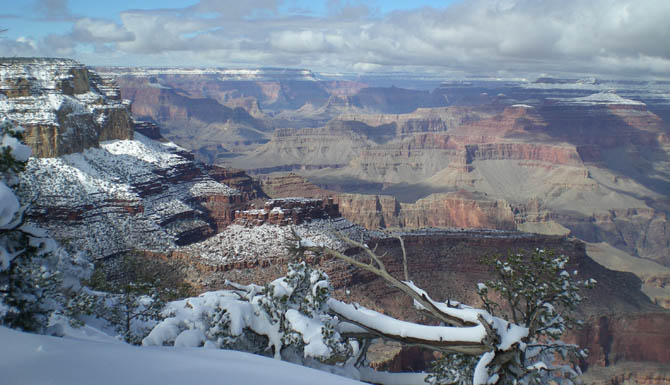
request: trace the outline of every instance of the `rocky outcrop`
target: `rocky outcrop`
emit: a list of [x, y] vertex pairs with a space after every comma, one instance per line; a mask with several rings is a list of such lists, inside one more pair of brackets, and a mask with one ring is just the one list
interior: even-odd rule
[[238, 191], [213, 180], [191, 160], [180, 155], [183, 150], [173, 145], [154, 142], [138, 133], [135, 140], [120, 140], [101, 143], [100, 148], [90, 148], [80, 153], [53, 158], [31, 158], [24, 173], [20, 174], [22, 190], [20, 194], [26, 199], [34, 201], [27, 215], [28, 220], [48, 229], [52, 236], [74, 252], [83, 252], [94, 258], [101, 258], [132, 250], [166, 250], [205, 239], [233, 221], [232, 212], [243, 199]]
[[14, 122], [25, 128], [24, 141], [32, 148], [34, 157], [53, 157], [82, 151], [91, 147], [97, 147], [101, 141], [116, 139], [133, 139], [133, 125], [126, 104], [122, 103], [113, 87], [101, 78], [79, 63], [66, 59], [29, 58], [1, 59], [0, 82], [0, 94], [5, 96], [0, 100], [0, 112]]
[[[629, 273], [615, 272], [602, 267], [586, 256], [583, 243], [558, 236], [545, 236], [514, 232], [483, 230], [443, 231], [431, 230], [403, 234], [408, 256], [408, 268], [411, 279], [436, 299], [452, 299], [478, 306], [478, 297], [475, 291], [476, 284], [489, 278], [491, 273], [486, 266], [477, 263], [482, 256], [531, 251], [540, 248], [571, 257], [566, 269], [579, 271], [579, 277], [595, 278], [599, 282], [594, 289], [585, 293], [586, 301], [580, 309], [587, 322], [586, 326], [572, 334], [568, 340], [589, 348], [592, 353], [582, 366], [588, 374], [593, 367], [596, 372], [604, 364], [607, 368], [624, 363], [633, 363], [644, 369], [638, 373], [650, 373], [639, 378], [656, 378], [661, 374], [648, 369], [670, 363], [667, 323], [669, 314], [656, 307], [639, 291], [641, 281]], [[336, 295], [348, 301], [355, 301], [388, 314], [410, 320], [418, 320], [417, 314], [411, 309], [411, 301], [376, 276], [347, 265], [336, 259], [320, 256], [305, 256], [307, 262], [326, 270], [336, 290]], [[251, 252], [252, 257], [232, 262], [222, 262], [220, 266], [210, 260], [198, 266], [198, 273], [193, 273], [209, 289], [218, 288], [225, 278], [244, 283], [266, 282], [282, 274], [289, 259], [280, 253], [266, 259], [260, 254]], [[384, 238], [365, 242], [379, 254], [388, 270], [397, 277], [402, 276], [403, 266], [399, 240], [392, 238]], [[425, 363], [423, 352], [398, 350], [390, 355], [401, 354], [397, 358], [383, 360], [391, 367], [412, 366]], [[628, 374], [618, 372], [614, 375], [598, 374], [597, 381], [608, 381]], [[269, 234], [268, 238], [256, 236], [255, 240], [268, 243], [267, 249], [276, 237]], [[191, 262], [199, 260], [182, 253], [179, 257]], [[255, 244], [256, 248], [263, 249], [263, 244]], [[217, 245], [228, 245], [225, 241]]]
[[391, 196], [352, 194], [341, 194], [335, 197], [335, 198], [344, 217], [369, 229], [374, 229], [386, 227], [397, 227], [398, 221], [398, 217], [400, 213], [400, 204], [397, 199]]
[[326, 100], [328, 96], [326, 87], [331, 88], [338, 84], [325, 84], [317, 80], [311, 71], [302, 69], [273, 69], [241, 70], [218, 68], [165, 68], [99, 67], [98, 71], [115, 76], [123, 88], [131, 88], [142, 82], [148, 82], [154, 87], [175, 88], [181, 90], [190, 97], [212, 99], [223, 105], [236, 106], [241, 106], [247, 103], [258, 104], [269, 110], [286, 109], [298, 109], [309, 101]]
[[134, 121], [134, 130], [145, 136], [150, 139], [160, 141], [165, 141], [165, 138], [161, 135], [160, 128], [157, 124], [152, 122], [146, 121]]
[[195, 152], [196, 156], [201, 156], [203, 160], [209, 162], [217, 158], [219, 152], [241, 149], [254, 148], [267, 141], [269, 127], [265, 122], [254, 117], [241, 106], [230, 106], [202, 93], [189, 93], [171, 83], [164, 85], [154, 77], [130, 77], [120, 76], [116, 78], [120, 83], [123, 97], [132, 101], [132, 113], [135, 118], [157, 122], [164, 130], [164, 136]]
[[483, 196], [465, 192], [435, 194], [414, 203], [399, 202], [395, 197], [386, 195], [347, 194], [320, 188], [311, 183], [305, 178], [295, 174], [287, 175], [268, 178], [262, 181], [262, 188], [270, 197], [277, 198], [300, 196], [315, 198], [331, 198], [338, 204], [341, 215], [352, 222], [372, 230], [380, 228], [422, 228], [426, 227], [457, 228], [485, 228], [507, 230], [516, 230], [515, 217], [511, 206], [503, 201], [490, 200]]
[[[653, 306], [639, 290], [640, 281], [630, 273], [616, 273], [597, 264], [585, 255], [583, 243], [559, 237], [543, 236], [520, 236], [513, 233], [469, 232], [440, 234], [427, 232], [419, 236], [405, 236], [405, 245], [408, 251], [408, 267], [410, 278], [420, 287], [424, 288], [434, 298], [459, 300], [477, 306], [478, 302], [474, 289], [476, 283], [487, 279], [488, 271], [476, 262], [482, 256], [533, 249], [539, 247], [570, 256], [569, 271], [578, 270], [581, 277], [593, 277], [599, 282], [593, 290], [583, 293], [586, 299], [580, 310], [587, 321], [586, 327], [575, 332], [576, 336], [568, 337], [568, 341], [576, 342], [589, 349], [590, 355], [582, 365], [588, 375], [590, 368], [601, 365], [615, 365], [627, 362], [640, 364], [641, 373], [647, 373], [639, 378], [663, 378], [659, 372], [653, 370], [654, 365], [667, 366], [670, 362], [670, 331], [667, 327], [670, 313]], [[381, 287], [385, 284], [374, 279], [367, 281], [364, 274], [359, 274], [357, 283], [359, 287], [351, 292], [363, 292], [373, 300], [378, 309], [383, 309], [386, 313], [401, 314], [412, 304], [408, 301], [402, 301], [390, 291]], [[402, 276], [402, 260], [397, 240], [389, 240], [377, 245], [377, 253], [388, 253], [383, 263], [397, 277]], [[616, 376], [601, 375], [600, 381], [610, 380]], [[415, 351], [414, 357], [423, 353]]]
[[670, 321], [670, 312], [665, 312], [638, 314], [620, 314], [607, 317], [593, 317], [588, 320], [585, 327], [575, 333], [574, 340], [581, 345], [589, 348], [589, 355], [585, 362], [589, 365], [607, 366], [621, 362], [640, 361], [663, 363], [670, 363], [670, 330], [666, 327]]
[[670, 249], [670, 233], [668, 229], [668, 221], [667, 214], [650, 208], [631, 208], [629, 209], [606, 210], [590, 215], [581, 215], [574, 213], [556, 213], [551, 216], [551, 220], [558, 222], [570, 230], [572, 235], [589, 242], [606, 242], [633, 255], [640, 255], [666, 266], [670, 265], [670, 257], [667, 253]]
[[386, 113], [408, 113], [420, 107], [439, 107], [447, 105], [447, 101], [439, 95], [434, 94], [427, 91], [411, 90], [394, 87], [386, 87], [388, 88], [376, 87], [370, 87], [361, 89], [357, 94], [351, 97], [352, 104], [362, 107], [373, 107], [379, 111]]
[[595, 145], [601, 148], [610, 148], [632, 144], [645, 146], [658, 144], [665, 131], [665, 124], [661, 118], [648, 110], [644, 104], [611, 104], [579, 105], [560, 103], [549, 103], [540, 109], [539, 113], [548, 124], [544, 132], [554, 138], [581, 145]]
[[340, 205], [340, 209], [344, 217], [369, 229], [384, 228], [423, 228], [427, 227], [468, 228], [490, 228], [506, 230], [516, 230], [513, 213], [510, 205], [503, 201], [492, 201], [480, 198], [468, 193], [445, 193], [431, 195], [414, 203], [402, 203], [392, 196], [388, 196], [353, 194], [338, 194], [335, 199]]
[[323, 200], [321, 199], [297, 198], [280, 198], [267, 201], [262, 209], [256, 209], [252, 206], [250, 210], [235, 211], [235, 219], [234, 223], [245, 226], [260, 226], [264, 224], [268, 224], [284, 226], [289, 225], [297, 225], [317, 219], [327, 219], [338, 218], [340, 215], [337, 204], [333, 203], [332, 199]]
[[305, 178], [295, 174], [268, 178], [262, 181], [262, 189], [273, 198], [300, 196], [315, 198], [331, 198], [338, 204], [340, 212], [344, 218], [372, 230], [380, 228], [422, 228], [426, 227], [481, 228], [512, 230], [516, 229], [515, 218], [512, 207], [504, 201], [491, 200], [484, 196], [463, 191], [452, 193], [433, 194], [414, 203], [404, 203], [392, 196], [382, 195], [349, 194], [323, 189], [311, 183]]
[[208, 175], [218, 182], [236, 189], [242, 194], [243, 200], [248, 201], [252, 201], [259, 198], [266, 198], [267, 196], [259, 181], [253, 179], [243, 170], [219, 167], [214, 165], [203, 165]]
[[[204, 194], [193, 199], [207, 212], [207, 221], [213, 228], [214, 232], [219, 232], [235, 221], [236, 212], [249, 206], [249, 202], [245, 197], [244, 193], [237, 192], [233, 194]], [[197, 240], [202, 240], [207, 238], [213, 233], [208, 233], [203, 235]]]
[[398, 223], [399, 227], [417, 228], [426, 227], [482, 228], [486, 228], [506, 230], [515, 230], [516, 226], [510, 205], [503, 200], [490, 200], [464, 192], [462, 193], [453, 193], [433, 194], [412, 204], [401, 203]]
[[294, 173], [290, 173], [286, 175], [261, 179], [261, 185], [263, 190], [268, 196], [273, 198], [292, 197], [304, 197], [308, 198], [325, 197], [334, 195], [334, 192], [323, 189], [311, 183], [305, 178]]
[[670, 371], [667, 364], [660, 364], [633, 362], [623, 362], [606, 367], [590, 367], [587, 372], [580, 377], [583, 383], [589, 385], [662, 385], [670, 383]]
[[582, 161], [579, 154], [573, 146], [556, 146], [531, 143], [487, 143], [485, 144], [469, 144], [464, 146], [465, 154], [465, 163], [470, 164], [475, 161], [494, 160], [520, 160], [530, 162], [541, 162], [555, 165], [582, 166]]

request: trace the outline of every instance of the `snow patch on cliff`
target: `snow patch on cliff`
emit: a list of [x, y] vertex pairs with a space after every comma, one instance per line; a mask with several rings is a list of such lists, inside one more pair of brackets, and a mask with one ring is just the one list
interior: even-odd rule
[[642, 102], [622, 97], [613, 92], [599, 92], [585, 97], [567, 98], [557, 98], [553, 99], [564, 105], [583, 105], [587, 106], [602, 105], [620, 105], [641, 106], [645, 106], [646, 104]]

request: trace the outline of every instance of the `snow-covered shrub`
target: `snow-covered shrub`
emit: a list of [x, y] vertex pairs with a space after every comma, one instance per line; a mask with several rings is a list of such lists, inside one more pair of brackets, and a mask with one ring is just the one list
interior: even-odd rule
[[258, 301], [273, 323], [278, 324], [284, 349], [290, 349], [306, 357], [314, 357], [323, 360], [340, 361], [347, 357], [351, 350], [348, 344], [342, 342], [338, 334], [334, 329], [333, 320], [331, 316], [327, 314], [328, 308], [326, 302], [330, 297], [331, 287], [327, 276], [324, 272], [310, 268], [304, 262], [297, 264], [290, 264], [286, 276], [267, 285], [262, 295]]
[[351, 345], [334, 329], [338, 320], [329, 314], [327, 302], [330, 297], [331, 287], [326, 274], [311, 268], [304, 263], [290, 264], [286, 276], [279, 278], [264, 286], [229, 284], [236, 289], [204, 293], [199, 296], [169, 303], [164, 312], [167, 318], [158, 324], [143, 341], [143, 345], [204, 346], [242, 350], [295, 362], [317, 361], [331, 363], [345, 361], [352, 353]]
[[[574, 312], [582, 301], [579, 292], [581, 288], [591, 288], [595, 283], [594, 279], [582, 280], [576, 279], [577, 271], [567, 272], [568, 256], [555, 256], [553, 252], [537, 249], [529, 255], [513, 254], [504, 259], [494, 256], [483, 261], [495, 270], [495, 278], [478, 285], [478, 293], [486, 310], [490, 313], [527, 328], [529, 332], [525, 342], [525, 349], [519, 350], [519, 357], [511, 360], [501, 373], [499, 384], [544, 384], [550, 382], [572, 384], [571, 380], [578, 375], [579, 368], [572, 365], [558, 363], [558, 357], [564, 362], [570, 362], [587, 354], [576, 345], [567, 344], [559, 339], [565, 331], [583, 323], [574, 317]], [[433, 373], [427, 380], [432, 384], [467, 384], [477, 362], [463, 355], [451, 355], [436, 361], [433, 368]]]

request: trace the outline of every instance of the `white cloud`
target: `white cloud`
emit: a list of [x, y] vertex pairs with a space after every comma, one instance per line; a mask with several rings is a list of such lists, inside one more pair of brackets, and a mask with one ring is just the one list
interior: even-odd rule
[[344, 48], [347, 46], [345, 38], [339, 32], [329, 33], [325, 33], [320, 31], [308, 30], [300, 31], [281, 31], [271, 33], [270, 40], [272, 47], [285, 51], [298, 53], [313, 52], [330, 52]]
[[356, 62], [358, 63], [354, 63], [352, 67], [355, 71], [360, 72], [371, 72], [378, 71], [382, 69], [382, 66], [378, 64], [361, 62]]
[[20, 37], [14, 40], [6, 38], [0, 38], [0, 50], [5, 57], [33, 56], [38, 55], [37, 45], [35, 41], [29, 38], [25, 37]]
[[36, 44], [34, 40], [24, 36], [21, 36], [17, 38], [15, 42], [19, 44], [25, 44], [33, 50], [36, 50], [37, 48]]
[[126, 29], [126, 28], [113, 22], [97, 19], [83, 18], [77, 20], [74, 24], [72, 33], [75, 40], [80, 41], [86, 41], [103, 43], [110, 42], [115, 42], [130, 41], [134, 40], [134, 34]]
[[446, 8], [422, 8], [383, 15], [359, 2], [332, 1], [326, 14], [321, 16], [284, 15], [279, 12], [279, 0], [260, 0], [256, 2], [204, 0], [194, 6], [182, 9], [126, 12], [121, 14], [121, 23], [88, 18], [76, 20], [69, 36], [73, 44], [106, 44], [111, 58], [148, 58], [186, 65], [244, 65], [259, 66], [284, 65], [307, 67], [319, 70], [349, 70], [362, 71], [409, 68], [422, 68], [437, 71], [459, 70], [477, 72], [582, 72], [630, 75], [654, 75], [669, 76], [670, 42], [670, 0], [466, 0]]

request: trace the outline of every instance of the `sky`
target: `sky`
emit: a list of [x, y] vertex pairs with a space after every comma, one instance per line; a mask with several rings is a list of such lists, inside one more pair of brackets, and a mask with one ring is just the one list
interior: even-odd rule
[[89, 65], [152, 66], [209, 66], [239, 68], [277, 67], [304, 68], [322, 72], [364, 73], [369, 72], [406, 72], [444, 75], [471, 74], [495, 76], [523, 76], [527, 74], [578, 74], [626, 78], [670, 78], [670, 0], [277, 0], [123, 0], [107, 1], [85, 0], [0, 0], [0, 28], [7, 29], [0, 38], [0, 56], [52, 56], [73, 58]]

